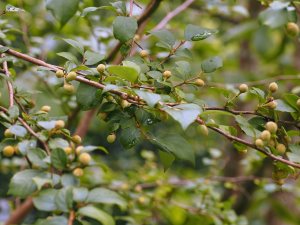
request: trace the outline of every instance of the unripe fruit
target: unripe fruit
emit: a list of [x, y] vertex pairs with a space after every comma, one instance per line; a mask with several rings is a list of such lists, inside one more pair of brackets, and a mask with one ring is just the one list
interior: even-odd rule
[[7, 157], [9, 157], [13, 156], [15, 152], [15, 148], [12, 146], [9, 145], [3, 148], [3, 155]]
[[91, 157], [89, 153], [83, 153], [79, 155], [79, 162], [84, 165], [88, 165], [90, 163], [91, 159]]
[[265, 145], [264, 144], [263, 140], [259, 139], [256, 139], [255, 142], [256, 147], [261, 148]]
[[66, 81], [70, 82], [71, 81], [75, 80], [77, 76], [77, 73], [73, 71], [72, 71], [68, 73], [66, 77]]
[[140, 39], [140, 35], [136, 34], [133, 39], [135, 42], [139, 41]]
[[138, 201], [140, 204], [144, 204], [146, 200], [144, 196], [140, 196], [138, 199]]
[[202, 134], [206, 136], [208, 136], [209, 131], [208, 130], [207, 126], [205, 125], [200, 125], [199, 124], [198, 129], [200, 132]]
[[167, 70], [163, 72], [163, 77], [167, 79], [171, 77], [172, 75], [171, 71]]
[[271, 137], [271, 135], [270, 131], [266, 130], [265, 130], [261, 133], [260, 138], [264, 141], [269, 141]]
[[72, 152], [72, 148], [71, 147], [68, 147], [64, 148], [65, 153], [68, 155], [70, 155]]
[[296, 103], [299, 108], [300, 106], [300, 99], [298, 99]]
[[64, 87], [63, 85], [64, 90], [68, 92], [69, 93], [74, 93], [75, 91], [75, 89], [73, 85], [66, 83], [65, 85], [64, 83]]
[[131, 102], [130, 104], [127, 100], [122, 100], [121, 102], [121, 106], [122, 108], [126, 108], [131, 106]]
[[284, 179], [277, 179], [273, 181], [278, 185], [282, 186], [285, 182]]
[[284, 136], [285, 141], [288, 143], [292, 141], [292, 138], [291, 137], [286, 135], [287, 136]]
[[13, 133], [10, 133], [12, 132], [8, 129], [7, 128], [4, 132], [4, 137], [8, 138], [13, 137]]
[[81, 137], [79, 135], [76, 135], [72, 136], [71, 140], [76, 144], [80, 144], [82, 141]]
[[246, 84], [241, 84], [239, 87], [239, 89], [240, 93], [244, 93], [248, 91], [248, 85]]
[[141, 50], [143, 51], [139, 51], [141, 52], [139, 53], [142, 58], [144, 58], [148, 57], [149, 54], [147, 50]]
[[286, 30], [288, 34], [289, 35], [293, 37], [294, 37], [298, 36], [299, 32], [299, 27], [296, 23], [292, 22], [289, 22], [286, 26]]
[[73, 175], [77, 177], [79, 177], [83, 176], [84, 172], [83, 169], [79, 168], [77, 168], [73, 170]]
[[51, 109], [51, 107], [47, 105], [43, 105], [45, 106], [42, 106], [40, 110], [44, 112], [49, 112]]
[[81, 153], [84, 148], [83, 146], [78, 146], [75, 150], [76, 155], [79, 155]]
[[202, 87], [206, 84], [205, 83], [202, 79], [196, 79], [195, 82], [196, 85], [200, 87]]
[[249, 151], [246, 149], [242, 149], [244, 150], [239, 150], [239, 153], [244, 154], [245, 154]]
[[97, 66], [97, 70], [99, 73], [103, 73], [105, 71], [106, 67], [104, 64], [100, 64]]
[[272, 101], [268, 103], [267, 102], [266, 106], [272, 109], [275, 109], [277, 106], [277, 102], [273, 101]]
[[57, 78], [61, 78], [64, 77], [64, 71], [62, 70], [57, 70], [56, 72], [56, 76]]
[[276, 133], [278, 128], [277, 124], [275, 122], [269, 121], [271, 122], [267, 122], [265, 126], [265, 127], [268, 131], [272, 133]]
[[286, 148], [284, 144], [279, 144], [276, 146], [276, 151], [277, 149], [278, 153], [282, 155], [283, 154], [286, 152]]
[[59, 120], [55, 122], [55, 128], [57, 129], [61, 129], [65, 127], [65, 122], [63, 120]]
[[273, 82], [269, 84], [269, 91], [273, 93], [277, 91], [278, 89], [278, 87], [277, 83]]
[[114, 143], [116, 139], [116, 135], [117, 134], [113, 133], [107, 136], [107, 142], [110, 143]]
[[102, 112], [98, 114], [98, 116], [100, 119], [105, 120], [107, 117], [107, 113]]

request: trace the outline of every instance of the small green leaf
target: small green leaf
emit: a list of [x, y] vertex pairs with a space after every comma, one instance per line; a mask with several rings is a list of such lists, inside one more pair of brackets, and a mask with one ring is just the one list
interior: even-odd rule
[[10, 132], [19, 137], [23, 137], [27, 134], [27, 130], [22, 126], [18, 125], [14, 125], [10, 127], [9, 128]]
[[10, 118], [13, 119], [14, 119], [18, 118], [19, 114], [19, 110], [18, 106], [14, 105], [8, 109], [8, 113]]
[[137, 79], [139, 75], [138, 71], [135, 69], [131, 67], [121, 66], [117, 65], [115, 66], [111, 66], [107, 68], [107, 71], [111, 74], [121, 78], [125, 80], [127, 80], [131, 82], [135, 82]]
[[147, 91], [135, 90], [135, 93], [144, 100], [145, 100], [147, 104], [151, 107], [153, 107], [161, 100], [161, 96], [157, 94], [148, 92]]
[[68, 219], [66, 217], [62, 216], [52, 216], [54, 217], [49, 217], [45, 219], [39, 219], [37, 223], [33, 224], [36, 225], [68, 225]]
[[51, 130], [51, 129], [55, 128], [56, 121], [52, 120], [53, 121], [38, 121], [38, 125], [43, 128], [47, 130]]
[[128, 41], [133, 38], [138, 28], [137, 21], [135, 18], [131, 17], [118, 16], [115, 20], [113, 24], [113, 31], [114, 37], [123, 43]]
[[0, 53], [4, 53], [9, 50], [9, 47], [4, 46], [0, 46]]
[[90, 65], [94, 65], [105, 59], [105, 55], [104, 55], [94, 52], [88, 50], [84, 53], [84, 57], [86, 60], [85, 65], [92, 66]]
[[57, 207], [55, 203], [55, 199], [54, 196], [56, 195], [57, 191], [58, 190], [52, 189], [48, 189], [40, 191], [37, 196], [33, 197], [33, 201], [34, 205], [38, 210], [51, 212], [57, 210]]
[[202, 62], [201, 67], [203, 71], [203, 72], [208, 73], [214, 72], [215, 71], [223, 66], [223, 62], [221, 58], [217, 56], [206, 60]]
[[49, 142], [49, 146], [51, 149], [55, 149], [58, 148], [63, 149], [69, 146], [69, 143], [65, 140], [61, 138], [53, 138], [55, 139], [51, 139]]
[[274, 101], [277, 103], [276, 109], [275, 109], [276, 111], [287, 112], [296, 112], [296, 110], [288, 104], [282, 100], [281, 99], [278, 99]]
[[76, 202], [85, 202], [88, 196], [89, 192], [87, 188], [83, 187], [75, 187], [77, 188], [73, 188], [73, 200]]
[[[133, 147], [140, 141], [141, 135], [140, 131], [135, 127], [129, 127], [124, 129], [123, 129], [120, 137], [120, 141], [124, 148], [129, 149]], [[122, 125], [124, 125], [123, 123]]]
[[170, 168], [173, 163], [175, 159], [175, 156], [172, 154], [168, 152], [163, 151], [159, 151], [159, 154], [160, 160], [162, 163], [164, 167], [165, 172], [168, 168]]
[[55, 203], [58, 210], [64, 212], [69, 212], [72, 207], [73, 201], [73, 194], [72, 187], [66, 187], [57, 191], [55, 197]]
[[58, 55], [76, 64], [76, 65], [79, 64], [79, 63], [76, 57], [72, 54], [68, 52], [61, 52], [56, 54]]
[[88, 110], [92, 108], [93, 108], [101, 103], [103, 98], [102, 96], [102, 92], [101, 90], [86, 84], [82, 83], [80, 83], [77, 90], [76, 94], [76, 98], [77, 102], [81, 108], [81, 110]]
[[67, 164], [67, 156], [64, 150], [60, 148], [55, 148], [57, 149], [53, 149], [51, 153], [51, 162], [54, 167], [61, 170], [65, 168]]
[[256, 129], [243, 117], [239, 115], [238, 115], [234, 117], [236, 118], [235, 119], [237, 123], [238, 123], [240, 127], [245, 133], [247, 135], [251, 137], [257, 138], [257, 136], [258, 138], [261, 132]]
[[32, 148], [27, 150], [27, 156], [29, 160], [33, 165], [38, 166], [42, 168], [48, 168], [48, 164], [43, 160], [47, 157], [47, 155], [44, 150], [43, 150], [39, 148]]
[[196, 41], [203, 40], [207, 38], [216, 33], [217, 33], [217, 30], [207, 29], [208, 28], [203, 28], [193, 25], [188, 25], [185, 30], [185, 40], [190, 41]]
[[98, 221], [104, 225], [115, 225], [115, 222], [111, 215], [110, 215], [102, 210], [99, 209], [91, 205], [90, 205], [83, 207], [78, 210], [78, 214], [94, 219]]
[[176, 41], [176, 39], [174, 35], [169, 31], [165, 29], [160, 29], [162, 30], [150, 31], [149, 33], [154, 36], [158, 38], [161, 42], [165, 43], [170, 47], [168, 48], [172, 48]]
[[73, 47], [82, 55], [84, 54], [84, 46], [83, 44], [71, 39], [63, 39], [64, 41]]

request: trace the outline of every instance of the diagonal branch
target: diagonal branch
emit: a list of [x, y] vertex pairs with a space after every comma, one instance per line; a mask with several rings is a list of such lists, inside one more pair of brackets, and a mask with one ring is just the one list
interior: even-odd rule
[[[14, 92], [12, 83], [8, 80], [7, 81], [7, 85], [9, 96], [9, 107], [12, 107], [14, 104]], [[7, 61], [4, 61], [3, 64], [3, 68], [4, 72], [8, 79], [9, 77], [10, 79], [10, 73], [8, 68]], [[5, 58], [5, 54], [1, 54], [2, 59], [4, 56]]]

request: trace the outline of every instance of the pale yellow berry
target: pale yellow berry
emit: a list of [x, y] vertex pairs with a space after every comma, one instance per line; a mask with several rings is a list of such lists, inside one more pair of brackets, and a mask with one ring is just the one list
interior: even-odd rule
[[73, 85], [66, 83], [65, 83], [63, 87], [65, 91], [67, 91], [69, 93], [74, 93], [75, 91], [75, 89]]
[[261, 148], [265, 145], [264, 144], [263, 140], [259, 139], [256, 139], [255, 142], [256, 147]]
[[82, 141], [81, 137], [79, 135], [76, 135], [72, 136], [71, 140], [76, 144], [80, 144]]
[[84, 172], [81, 168], [77, 168], [73, 170], [73, 175], [77, 177], [79, 177], [83, 176]]
[[289, 22], [286, 26], [286, 30], [288, 34], [289, 35], [293, 37], [299, 36], [298, 35], [300, 30], [298, 25], [297, 24], [293, 22]]
[[88, 165], [90, 163], [91, 159], [91, 157], [89, 153], [83, 153], [79, 155], [79, 159], [78, 157], [80, 163], [84, 165]]
[[70, 147], [65, 147], [64, 150], [67, 155], [70, 155], [72, 152], [72, 148]]
[[113, 133], [107, 136], [107, 142], [110, 143], [114, 143], [116, 139], [116, 135], [117, 134]]
[[266, 123], [265, 127], [268, 131], [272, 133], [276, 133], [278, 128], [277, 124], [274, 122], [270, 121]]
[[78, 155], [83, 151], [84, 147], [82, 146], [78, 146], [75, 150], [76, 155]]
[[103, 73], [105, 71], [106, 67], [104, 64], [100, 64], [97, 66], [97, 70], [99, 73]]
[[55, 122], [55, 128], [57, 129], [61, 129], [65, 127], [65, 122], [63, 120], [59, 120]]
[[272, 101], [268, 103], [267, 102], [266, 106], [272, 109], [275, 109], [277, 106], [278, 105], [276, 101]]
[[172, 75], [171, 71], [167, 70], [163, 72], [163, 77], [167, 79], [171, 77]]
[[296, 103], [299, 108], [300, 106], [300, 99], [298, 99]]
[[4, 137], [9, 138], [14, 136], [12, 132], [11, 134], [11, 131], [8, 129], [7, 128], [4, 132]]
[[56, 71], [56, 76], [57, 78], [61, 78], [64, 77], [64, 71], [59, 69], [59, 70]]
[[44, 112], [49, 112], [51, 109], [51, 107], [47, 105], [43, 105], [45, 106], [42, 106], [40, 110]]
[[122, 100], [121, 102], [121, 106], [122, 108], [126, 108], [131, 106], [131, 102], [130, 104], [127, 100]]
[[198, 128], [199, 132], [204, 135], [207, 136], [208, 136], [209, 132], [207, 126], [205, 125], [199, 125]]
[[194, 83], [198, 86], [201, 87], [202, 87], [206, 84], [205, 83], [202, 79], [196, 79]]
[[277, 91], [278, 89], [278, 87], [277, 83], [273, 82], [269, 84], [269, 91], [273, 93]]
[[2, 153], [3, 151], [3, 155], [7, 157], [9, 157], [13, 156], [15, 152], [15, 148], [13, 146], [7, 145], [9, 146], [4, 147]]
[[266, 130], [265, 130], [261, 133], [260, 138], [264, 141], [269, 141], [271, 137], [271, 135], [270, 131]]
[[241, 84], [239, 87], [239, 89], [240, 93], [244, 93], [248, 91], [248, 85], [246, 84]]
[[75, 80], [77, 76], [77, 73], [73, 71], [72, 71], [68, 73], [66, 77], [66, 81], [70, 82], [71, 81]]
[[283, 144], [278, 144], [276, 147], [277, 152], [282, 155], [283, 154], [286, 152], [286, 146]]
[[107, 117], [107, 113], [102, 112], [101, 111], [98, 115], [99, 118], [103, 120], [105, 120]]
[[141, 50], [143, 51], [139, 51], [141, 52], [139, 53], [142, 58], [145, 58], [149, 56], [149, 54], [147, 50]]

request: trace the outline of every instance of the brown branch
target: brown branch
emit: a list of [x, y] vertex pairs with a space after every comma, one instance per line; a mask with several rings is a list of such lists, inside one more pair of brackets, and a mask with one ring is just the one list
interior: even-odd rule
[[76, 217], [75, 211], [72, 210], [69, 215], [68, 224], [69, 225], [73, 225], [74, 219], [75, 221], [75, 215]]
[[182, 40], [176, 47], [172, 49], [168, 55], [158, 64], [161, 65], [163, 64], [171, 58], [171, 56], [173, 56], [180, 47], [185, 44], [186, 41]]
[[130, 11], [129, 15], [131, 18], [133, 11], [134, 0], [130, 0]]
[[[9, 107], [12, 107], [14, 104], [14, 92], [12, 83], [8, 80], [6, 81], [9, 95]], [[7, 61], [4, 61], [3, 64], [3, 69], [5, 74], [9, 79], [10, 77], [10, 73], [8, 68]], [[2, 59], [4, 56], [5, 58], [5, 54], [1, 54]]]
[[32, 198], [30, 197], [29, 197], [16, 209], [15, 210], [10, 216], [8, 220], [3, 224], [6, 225], [12, 225], [21, 224], [24, 219], [27, 215], [32, 209], [34, 207]]

